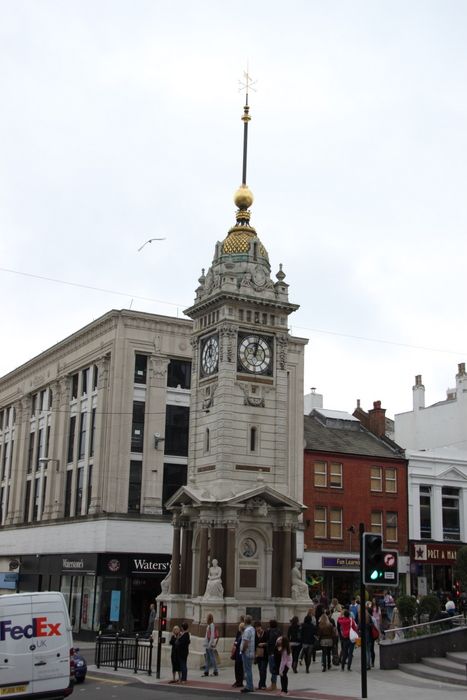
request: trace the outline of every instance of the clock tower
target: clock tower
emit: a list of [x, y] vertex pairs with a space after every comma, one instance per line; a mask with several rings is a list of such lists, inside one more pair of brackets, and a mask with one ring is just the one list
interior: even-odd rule
[[[216, 243], [213, 260], [207, 272], [202, 271], [193, 305], [184, 312], [193, 319], [193, 353], [188, 470], [188, 483], [169, 500], [167, 507], [173, 512], [174, 540], [170, 592], [167, 597], [172, 620], [191, 619], [193, 634], [204, 621], [206, 612], [212, 612], [227, 637], [234, 634], [240, 615], [252, 607], [257, 618], [288, 621], [294, 612], [302, 612], [310, 602], [306, 590], [290, 577], [295, 564], [297, 533], [301, 529], [303, 478], [303, 372], [305, 339], [290, 336], [287, 317], [299, 307], [290, 302], [282, 264], [273, 279], [267, 250], [249, 221], [253, 196], [246, 183], [247, 141], [250, 117], [247, 93], [243, 115], [244, 131], [243, 177], [234, 199], [237, 210], [235, 223], [222, 241]], [[218, 586], [212, 585], [212, 570], [222, 568]]]

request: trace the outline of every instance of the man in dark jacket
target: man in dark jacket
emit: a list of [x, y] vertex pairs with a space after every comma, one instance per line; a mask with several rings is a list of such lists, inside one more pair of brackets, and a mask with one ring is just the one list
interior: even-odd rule
[[302, 644], [301, 657], [305, 659], [306, 671], [308, 674], [312, 655], [315, 662], [316, 657], [315, 643], [316, 641], [316, 627], [310, 615], [307, 615], [304, 619], [301, 629], [301, 640]]
[[276, 620], [270, 620], [269, 625], [264, 636], [264, 640], [267, 644], [267, 653], [269, 661], [269, 668], [271, 676], [271, 684], [268, 690], [277, 690], [277, 679], [278, 669], [275, 655], [277, 638], [278, 640], [280, 633]]

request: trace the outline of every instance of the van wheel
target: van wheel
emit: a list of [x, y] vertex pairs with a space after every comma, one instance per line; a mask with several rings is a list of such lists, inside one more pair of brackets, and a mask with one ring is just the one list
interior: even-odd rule
[[78, 678], [76, 679], [76, 683], [83, 683], [85, 679], [84, 675], [83, 677]]

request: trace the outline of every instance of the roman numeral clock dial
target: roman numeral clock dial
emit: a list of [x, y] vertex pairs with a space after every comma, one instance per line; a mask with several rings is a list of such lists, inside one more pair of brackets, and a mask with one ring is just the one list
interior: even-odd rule
[[267, 337], [255, 334], [238, 336], [238, 371], [246, 372], [257, 375], [272, 375], [272, 341]]
[[217, 336], [212, 336], [202, 341], [201, 358], [201, 374], [204, 376], [208, 376], [218, 371], [219, 347]]

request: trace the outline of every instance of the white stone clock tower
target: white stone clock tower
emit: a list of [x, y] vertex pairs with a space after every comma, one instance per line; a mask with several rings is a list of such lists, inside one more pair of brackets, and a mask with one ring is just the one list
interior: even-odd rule
[[[254, 198], [246, 183], [246, 161], [249, 109], [247, 96], [244, 112], [244, 151], [242, 184], [235, 194], [236, 222], [223, 241], [216, 243], [213, 261], [206, 274], [202, 271], [194, 303], [186, 312], [193, 320], [193, 367], [191, 401], [188, 483], [171, 498], [166, 507], [173, 511], [174, 539], [170, 594], [165, 596], [172, 620], [190, 619], [192, 632], [200, 631], [207, 612], [213, 613], [225, 636], [233, 636], [240, 615], [253, 608], [254, 616], [267, 620], [272, 617], [284, 622], [299, 608], [305, 610], [310, 599], [302, 591], [292, 590], [291, 572], [296, 559], [296, 531], [301, 527], [303, 479], [303, 372], [305, 339], [290, 337], [288, 330], [288, 316], [299, 307], [290, 302], [282, 265], [272, 281], [268, 252], [250, 223], [250, 210]], [[215, 558], [222, 569], [220, 589], [208, 583], [208, 570]]]

